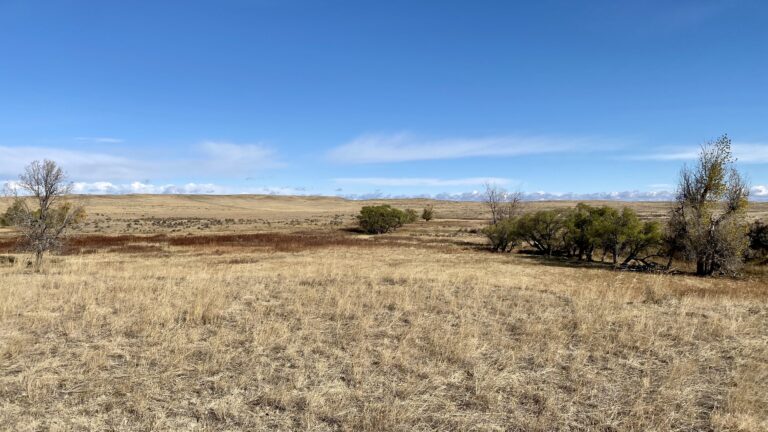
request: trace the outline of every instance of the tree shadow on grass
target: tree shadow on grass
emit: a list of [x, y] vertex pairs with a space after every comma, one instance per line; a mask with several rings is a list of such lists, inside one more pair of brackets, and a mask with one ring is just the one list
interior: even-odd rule
[[516, 256], [521, 258], [527, 261], [542, 265], [549, 266], [571, 268], [594, 269], [611, 270], [611, 271], [623, 269], [615, 266], [610, 262], [593, 261], [579, 260], [572, 257], [560, 256], [556, 255], [550, 256], [533, 251], [523, 250], [522, 251], [514, 252]]

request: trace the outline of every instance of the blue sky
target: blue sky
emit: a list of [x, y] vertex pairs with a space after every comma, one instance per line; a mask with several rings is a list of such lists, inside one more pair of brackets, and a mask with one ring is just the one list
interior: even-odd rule
[[761, 1], [541, 1], [533, 2], [489, 1], [72, 1], [0, 0], [0, 181], [13, 179], [32, 159], [51, 158], [63, 164], [80, 192], [302, 193], [359, 196], [398, 195], [468, 196], [489, 179], [510, 189], [581, 196], [612, 192], [621, 197], [646, 197], [673, 188], [681, 165], [693, 159], [699, 145], [726, 132], [732, 137], [741, 168], [750, 179], [755, 197], [768, 193], [768, 3]]

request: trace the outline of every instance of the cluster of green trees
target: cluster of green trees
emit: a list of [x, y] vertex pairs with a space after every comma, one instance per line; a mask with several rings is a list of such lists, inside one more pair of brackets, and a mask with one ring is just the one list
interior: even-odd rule
[[622, 265], [634, 261], [645, 262], [651, 256], [656, 255], [655, 248], [661, 245], [663, 236], [660, 223], [653, 221], [642, 221], [632, 209], [625, 208], [620, 211], [608, 206], [595, 207], [580, 202], [574, 209], [541, 210], [512, 218], [506, 218], [488, 226], [483, 231], [490, 241], [493, 250], [501, 252], [509, 251], [523, 242], [543, 254], [569, 256], [593, 262], [596, 255], [600, 255], [602, 261], [609, 255], [615, 265], [619, 263], [619, 258], [623, 259]]
[[670, 268], [674, 259], [695, 263], [697, 275], [736, 274], [747, 259], [768, 256], [768, 227], [760, 221], [749, 227], [746, 221], [749, 187], [735, 167], [735, 159], [731, 154], [731, 140], [725, 135], [715, 141], [703, 146], [696, 165], [682, 168], [674, 206], [665, 224], [655, 221], [642, 221], [634, 211], [628, 208], [620, 210], [605, 206], [597, 207], [581, 204], [572, 209], [560, 210], [543, 210], [517, 216], [517, 200], [501, 200], [507, 210], [499, 218], [500, 198], [506, 196], [488, 187], [486, 203], [492, 213], [491, 224], [483, 231], [490, 241], [492, 250], [502, 252], [507, 251], [524, 242], [543, 254], [571, 256], [591, 261], [599, 253], [602, 261], [608, 255], [615, 265], [635, 262], [648, 266], [657, 265], [650, 258], [666, 258], [666, 268]]

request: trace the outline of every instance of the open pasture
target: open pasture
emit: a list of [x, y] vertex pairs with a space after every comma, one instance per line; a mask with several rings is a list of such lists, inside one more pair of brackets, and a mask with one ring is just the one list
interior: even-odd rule
[[[636, 273], [521, 254], [493, 254], [483, 249], [483, 238], [476, 233], [484, 216], [481, 204], [435, 202], [437, 220], [416, 223], [389, 235], [369, 236], [349, 231], [353, 216], [363, 203], [329, 198], [134, 196], [130, 197], [84, 197], [92, 223], [74, 235], [67, 249], [49, 258], [41, 274], [24, 267], [22, 253], [16, 263], [0, 266], [0, 425], [7, 430], [299, 430], [330, 431], [495, 430], [730, 430], [760, 431], [768, 428], [768, 278], [758, 272], [739, 279]], [[647, 218], [663, 213], [665, 203], [632, 204]], [[399, 207], [423, 208], [425, 201], [410, 200], [391, 203]], [[174, 228], [152, 224], [156, 220], [185, 221]], [[4, 253], [12, 250], [6, 232], [0, 245]], [[203, 228], [191, 220], [222, 221]], [[573, 203], [530, 203], [529, 208]], [[750, 210], [756, 215], [767, 210], [762, 203]]]

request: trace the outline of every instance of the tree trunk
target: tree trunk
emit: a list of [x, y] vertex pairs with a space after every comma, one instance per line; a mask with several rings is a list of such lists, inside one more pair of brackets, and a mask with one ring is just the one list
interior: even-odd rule
[[700, 276], [706, 276], [711, 274], [712, 272], [711, 268], [708, 262], [709, 261], [704, 258], [698, 258], [697, 261], [696, 270], [696, 274]]
[[40, 271], [42, 268], [44, 251], [40, 250], [37, 250], [35, 254], [35, 262], [34, 267], [36, 271]]

